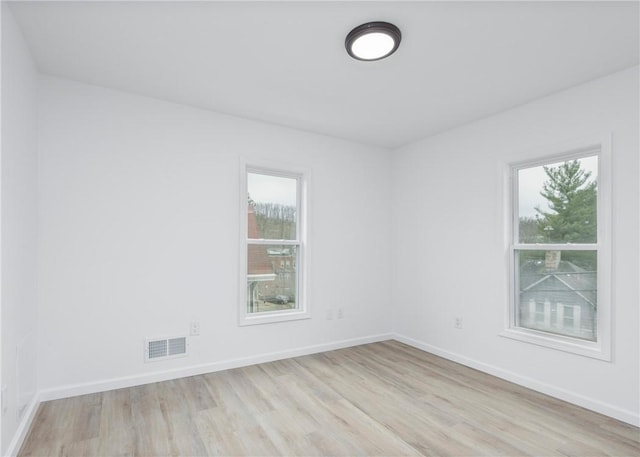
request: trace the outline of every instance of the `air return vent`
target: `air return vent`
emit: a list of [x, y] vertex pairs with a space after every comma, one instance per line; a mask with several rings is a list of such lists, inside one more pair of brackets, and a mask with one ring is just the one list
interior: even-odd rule
[[187, 355], [187, 350], [188, 346], [187, 341], [187, 337], [181, 335], [181, 337], [154, 339], [149, 339], [145, 341], [145, 361], [150, 361], [163, 360], [171, 358], [183, 357]]

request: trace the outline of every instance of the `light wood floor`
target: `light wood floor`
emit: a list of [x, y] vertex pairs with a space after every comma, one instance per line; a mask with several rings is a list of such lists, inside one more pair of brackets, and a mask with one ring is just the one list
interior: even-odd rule
[[389, 341], [160, 383], [42, 403], [21, 452], [20, 456], [95, 455], [103, 456], [162, 455], [337, 455], [522, 456], [640, 456], [640, 429], [526, 389], [393, 341]]

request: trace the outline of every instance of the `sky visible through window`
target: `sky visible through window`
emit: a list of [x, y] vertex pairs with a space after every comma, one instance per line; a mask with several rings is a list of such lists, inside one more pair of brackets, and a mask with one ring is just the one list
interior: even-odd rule
[[[534, 207], [538, 207], [544, 211], [550, 211], [547, 200], [540, 194], [543, 188], [543, 184], [548, 178], [542, 166], [536, 166], [529, 168], [524, 168], [519, 170], [518, 182], [519, 188], [519, 218], [525, 217], [534, 218], [537, 213]], [[592, 156], [578, 159], [582, 169], [591, 173], [588, 183], [597, 180], [597, 169], [598, 163], [597, 156]], [[550, 167], [557, 167], [565, 162], [563, 161], [547, 165]]]
[[248, 192], [252, 200], [257, 203], [272, 203], [295, 207], [297, 203], [296, 200], [296, 179], [287, 177], [282, 177], [253, 173], [247, 173]]

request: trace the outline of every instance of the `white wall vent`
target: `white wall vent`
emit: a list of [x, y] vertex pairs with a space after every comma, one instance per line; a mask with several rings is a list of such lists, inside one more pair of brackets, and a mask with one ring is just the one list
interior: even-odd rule
[[188, 349], [188, 344], [186, 335], [180, 337], [153, 339], [149, 339], [145, 340], [145, 361], [165, 360], [171, 358], [183, 357], [187, 355]]

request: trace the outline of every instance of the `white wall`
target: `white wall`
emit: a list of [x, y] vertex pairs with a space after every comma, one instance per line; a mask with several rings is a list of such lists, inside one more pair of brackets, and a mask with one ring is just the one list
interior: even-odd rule
[[[233, 360], [348, 340], [358, 342], [390, 332], [390, 220], [389, 216], [390, 158], [387, 151], [307, 133], [241, 119], [45, 76], [40, 81], [39, 129], [41, 225], [39, 277], [40, 387], [48, 398], [160, 378], [149, 373], [168, 370], [204, 365], [203, 371]], [[240, 157], [301, 165], [311, 170], [311, 270], [310, 295], [313, 319], [247, 327], [237, 326]], [[192, 318], [201, 321], [201, 336], [192, 338], [192, 354], [187, 358], [143, 364], [143, 340], [147, 337], [184, 335]], [[326, 320], [326, 309], [344, 308], [345, 319]]]
[[36, 70], [18, 27], [5, 2], [1, 4], [2, 12], [2, 121], [1, 162], [1, 276], [2, 368], [1, 383], [7, 387], [8, 409], [2, 417], [1, 451], [4, 455], [17, 431], [20, 420], [28, 410], [22, 408], [34, 398], [36, 383], [37, 267], [37, 164], [36, 135], [37, 79]]
[[[635, 423], [640, 423], [639, 407], [638, 266], [638, 71], [636, 67], [415, 143], [393, 153], [392, 184], [394, 281], [393, 285], [395, 333], [412, 344], [538, 389]], [[564, 141], [613, 132], [613, 245], [614, 361], [609, 363], [499, 337], [504, 325], [508, 283], [508, 271], [504, 246], [505, 230], [503, 164], [524, 159], [535, 147], [547, 148]], [[464, 330], [453, 329], [454, 315], [463, 317]]]

